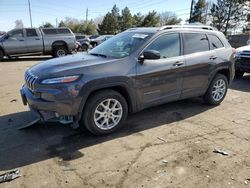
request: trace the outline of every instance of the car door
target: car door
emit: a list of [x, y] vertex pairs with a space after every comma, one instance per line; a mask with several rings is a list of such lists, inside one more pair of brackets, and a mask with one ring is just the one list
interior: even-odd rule
[[209, 43], [207, 35], [205, 33], [197, 32], [189, 33], [191, 32], [186, 32], [182, 33], [183, 36], [184, 50], [186, 66], [185, 71], [183, 75], [184, 76], [183, 81], [183, 86], [181, 98], [195, 97], [196, 96], [203, 95], [206, 91], [208, 84], [209, 79], [208, 81], [209, 76], [212, 71], [212, 68], [214, 64], [213, 61], [213, 54], [210, 50], [209, 47]]
[[3, 44], [5, 51], [8, 55], [12, 55], [25, 53], [27, 49], [26, 48], [26, 43], [24, 35], [24, 33], [23, 29], [15, 29], [10, 31], [9, 31], [7, 36], [3, 42]]
[[144, 51], [151, 50], [155, 50], [160, 52], [160, 59], [154, 60], [144, 59], [143, 63], [139, 62], [137, 65], [137, 69], [136, 86], [138, 94], [138, 104], [142, 104], [141, 108], [147, 107], [163, 103], [169, 101], [177, 100], [180, 96], [182, 87], [182, 81], [183, 77], [182, 73], [184, 69], [185, 65], [184, 58], [181, 54], [181, 42], [179, 33], [168, 33], [160, 36], [148, 45]]
[[40, 33], [37, 33], [37, 30], [32, 28], [27, 28], [29, 29], [25, 29], [26, 33], [26, 39], [27, 53], [42, 53], [43, 51], [43, 44], [42, 37]]

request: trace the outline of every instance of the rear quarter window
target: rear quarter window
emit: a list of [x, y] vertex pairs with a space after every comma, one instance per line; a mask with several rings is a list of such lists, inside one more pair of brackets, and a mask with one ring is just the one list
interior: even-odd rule
[[220, 39], [216, 36], [211, 34], [208, 34], [208, 36], [210, 44], [210, 49], [212, 50], [220, 48], [223, 48], [224, 46]]
[[207, 34], [199, 33], [183, 33], [184, 45], [184, 51], [185, 55], [194, 53], [198, 52], [209, 51], [209, 44], [208, 39], [206, 35]]

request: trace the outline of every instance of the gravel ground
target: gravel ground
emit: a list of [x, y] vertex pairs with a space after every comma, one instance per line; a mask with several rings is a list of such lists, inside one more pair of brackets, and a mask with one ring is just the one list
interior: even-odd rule
[[[0, 147], [0, 173], [19, 168], [22, 176], [10, 182], [0, 184], [0, 187], [82, 187], [86, 188], [113, 187], [127, 187], [131, 188], [144, 187], [150, 188], [177, 187], [250, 187], [250, 95], [250, 75], [246, 75], [244, 78], [233, 82], [223, 103], [216, 107], [207, 106], [198, 98], [171, 103], [148, 109], [130, 116], [122, 129], [111, 135], [99, 137], [93, 136], [86, 131], [76, 131], [65, 125], [55, 124], [36, 125], [24, 130], [18, 130], [18, 127], [22, 126], [33, 119], [27, 106], [23, 106], [19, 94], [19, 90], [23, 83], [23, 74], [26, 69], [36, 63], [50, 57], [33, 57], [29, 58], [21, 58], [0, 63]], [[217, 148], [229, 153], [228, 157], [212, 151]]]

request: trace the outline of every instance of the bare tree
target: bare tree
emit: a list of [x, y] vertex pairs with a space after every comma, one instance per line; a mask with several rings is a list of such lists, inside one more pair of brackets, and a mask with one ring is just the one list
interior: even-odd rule
[[170, 12], [166, 11], [168, 12], [163, 12], [159, 14], [160, 18], [160, 24], [161, 26], [168, 25], [173, 25], [178, 24], [183, 20], [179, 18], [178, 18], [174, 12]]
[[22, 20], [16, 20], [15, 23], [15, 28], [23, 28], [24, 27], [23, 22]]

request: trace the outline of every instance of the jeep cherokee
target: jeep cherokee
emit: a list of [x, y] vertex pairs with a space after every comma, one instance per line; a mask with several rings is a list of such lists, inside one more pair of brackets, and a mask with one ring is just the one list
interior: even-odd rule
[[135, 28], [129, 29], [111, 38], [85, 54], [72, 55], [61, 58], [52, 59], [35, 65], [25, 72], [25, 83], [21, 90], [22, 99], [24, 104], [28, 104], [31, 110], [35, 112], [42, 121], [58, 121], [62, 123], [71, 123], [86, 127], [89, 131], [96, 135], [111, 133], [121, 126], [129, 113], [133, 113], [149, 107], [173, 101], [194, 97], [203, 97], [206, 103], [213, 105], [217, 105], [221, 103], [226, 95], [228, 87], [234, 76], [234, 59], [233, 50], [222, 33], [207, 27], [188, 27], [167, 26], [158, 28]]

